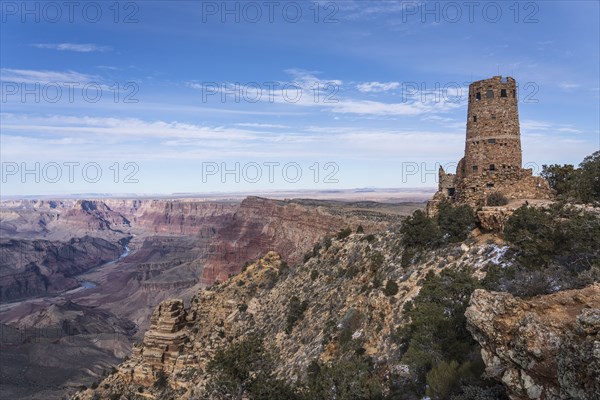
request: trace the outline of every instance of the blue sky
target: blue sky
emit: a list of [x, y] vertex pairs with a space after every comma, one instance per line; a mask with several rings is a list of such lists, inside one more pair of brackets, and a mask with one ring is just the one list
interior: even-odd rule
[[212, 2], [186, 1], [80, 2], [70, 10], [63, 2], [37, 2], [3, 1], [0, 44], [2, 89], [1, 118], [2, 195], [88, 193], [162, 193], [386, 187], [434, 187], [437, 163], [451, 167], [463, 155], [468, 82], [498, 75], [515, 77], [520, 85], [520, 115], [524, 162], [535, 169], [547, 163], [577, 163], [600, 147], [599, 5], [598, 1], [487, 2], [343, 1]]

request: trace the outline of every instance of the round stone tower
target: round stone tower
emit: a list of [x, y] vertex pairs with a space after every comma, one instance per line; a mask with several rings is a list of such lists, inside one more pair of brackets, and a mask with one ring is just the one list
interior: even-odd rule
[[492, 78], [474, 82], [469, 86], [468, 115], [466, 134], [465, 155], [457, 172], [464, 178], [491, 174], [514, 173], [521, 170], [522, 164], [522, 157], [517, 102], [516, 81], [511, 77], [496, 76]]

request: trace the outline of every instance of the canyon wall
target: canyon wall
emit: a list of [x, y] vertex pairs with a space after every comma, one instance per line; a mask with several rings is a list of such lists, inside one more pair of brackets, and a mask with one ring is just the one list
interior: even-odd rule
[[56, 294], [80, 286], [75, 276], [109, 261], [116, 259], [124, 250], [124, 242], [110, 242], [101, 238], [87, 236], [80, 238], [73, 238], [66, 242], [44, 240], [6, 239], [0, 239], [0, 303], [30, 297], [43, 295]]
[[360, 224], [366, 233], [381, 230], [395, 220], [394, 216], [363, 209], [354, 210], [331, 207], [325, 203], [305, 204], [301, 201], [285, 201], [268, 199], [257, 197], [248, 197], [242, 203], [229, 224], [219, 231], [208, 251], [206, 264], [202, 276], [202, 283], [209, 284], [217, 280], [222, 281], [230, 275], [239, 272], [246, 261], [256, 259], [269, 251], [277, 251], [287, 263], [295, 263], [301, 261], [304, 254], [312, 248], [314, 244], [325, 236], [334, 234], [347, 226], [355, 232]]

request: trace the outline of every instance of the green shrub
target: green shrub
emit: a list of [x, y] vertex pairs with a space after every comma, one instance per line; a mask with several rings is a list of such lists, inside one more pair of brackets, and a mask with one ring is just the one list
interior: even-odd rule
[[383, 265], [384, 261], [384, 257], [382, 253], [378, 251], [375, 251], [371, 253], [370, 258], [370, 268], [372, 271], [376, 271], [380, 269]]
[[344, 239], [348, 237], [349, 237], [352, 232], [353, 231], [349, 228], [345, 228], [341, 230], [340, 230], [337, 235], [337, 239], [340, 240]]
[[557, 233], [554, 222], [549, 210], [535, 207], [523, 206], [518, 209], [509, 217], [504, 230], [504, 237], [519, 254], [520, 261], [525, 265], [529, 267], [539, 267], [546, 266], [551, 259], [554, 252], [557, 239]]
[[600, 151], [597, 151], [584, 158], [578, 169], [571, 165], [544, 165], [541, 174], [548, 182], [551, 188], [555, 189], [559, 198], [567, 199], [585, 203], [591, 203], [600, 201], [600, 162]]
[[580, 173], [577, 182], [577, 190], [578, 196], [581, 201], [586, 203], [599, 202], [600, 200], [600, 151], [596, 151], [596, 152], [584, 158], [583, 162], [580, 165]]
[[286, 325], [285, 333], [291, 333], [296, 322], [303, 318], [303, 315], [306, 310], [308, 306], [308, 302], [306, 300], [301, 302], [298, 297], [294, 295], [290, 300], [288, 307]]
[[321, 365], [316, 362], [311, 363], [308, 376], [306, 395], [305, 399], [316, 400], [383, 400], [383, 387], [372, 367], [363, 357], [355, 355], [348, 359], [342, 359], [334, 361], [331, 365]]
[[446, 399], [459, 388], [459, 377], [460, 379], [459, 364], [453, 360], [450, 362], [442, 361], [434, 366], [426, 375], [426, 381], [428, 386], [427, 391], [427, 395], [435, 399]]
[[360, 234], [364, 233], [364, 229], [362, 225], [359, 225], [357, 228], [356, 233]]
[[508, 200], [502, 193], [498, 192], [493, 192], [487, 196], [486, 203], [489, 206], [503, 206], [508, 204]]
[[405, 219], [401, 225], [400, 232], [402, 235], [402, 243], [405, 247], [418, 249], [431, 248], [437, 246], [441, 241], [441, 232], [438, 226], [433, 219], [429, 218], [422, 210], [416, 210], [413, 214]]
[[312, 253], [313, 257], [318, 256], [319, 252], [322, 247], [322, 244], [318, 242], [313, 246], [313, 248]]
[[398, 285], [394, 280], [388, 279], [386, 283], [386, 285], [383, 291], [384, 294], [389, 297], [389, 296], [393, 296], [397, 294], [399, 289]]
[[222, 399], [236, 399], [247, 398], [264, 400], [284, 398], [292, 400], [299, 399], [294, 390], [282, 381], [274, 377], [274, 364], [272, 355], [265, 349], [261, 338], [250, 334], [240, 341], [231, 344], [227, 347], [219, 350], [207, 365], [207, 371], [209, 375], [209, 379], [206, 385], [206, 391], [209, 398]]
[[462, 393], [454, 396], [452, 396], [451, 400], [488, 400], [492, 399], [497, 400], [508, 400], [508, 397], [503, 386], [498, 384], [489, 386], [481, 386], [469, 385], [462, 388], [461, 387]]
[[155, 377], [156, 379], [153, 386], [158, 389], [163, 389], [168, 387], [169, 386], [168, 381], [168, 377], [166, 373], [162, 370], [157, 372]]
[[446, 400], [450, 399], [451, 395], [462, 392], [461, 382], [483, 383], [479, 377], [485, 369], [485, 365], [481, 359], [476, 362], [468, 360], [460, 364], [453, 360], [449, 362], [443, 361], [436, 364], [426, 375], [426, 380], [428, 387], [426, 393], [434, 399]]
[[475, 215], [471, 207], [467, 205], [463, 205], [455, 206], [447, 201], [443, 201], [439, 205], [437, 217], [437, 222], [444, 241], [453, 243], [463, 241], [467, 238], [469, 234], [474, 228], [476, 224]]
[[319, 274], [319, 272], [315, 269], [313, 269], [310, 274], [310, 278], [313, 282], [314, 281], [318, 278]]
[[375, 241], [375, 236], [373, 234], [370, 234], [366, 235], [366, 236], [361, 239], [363, 240], [367, 240], [365, 241], [372, 242], [374, 239]]
[[454, 360], [460, 363], [464, 362], [473, 350], [475, 342], [467, 329], [464, 313], [467, 308], [471, 293], [480, 285], [468, 270], [442, 270], [438, 276], [431, 271], [426, 277], [419, 293], [414, 299], [410, 307], [404, 311], [404, 316], [408, 322], [398, 331], [408, 349], [401, 360], [410, 366], [417, 381], [424, 381], [425, 373], [434, 365], [440, 361], [444, 360], [449, 362]]
[[578, 173], [573, 165], [568, 164], [562, 165], [554, 164], [552, 165], [543, 165], [540, 175], [546, 180], [551, 188], [555, 190], [557, 195], [561, 197], [572, 197], [575, 191], [575, 180]]
[[593, 213], [570, 208], [564, 205], [558, 204], [548, 208], [540, 208], [524, 206], [516, 210], [508, 220], [504, 232], [505, 238], [515, 252], [519, 263], [525, 267], [533, 269], [547, 268], [551, 262], [558, 263], [576, 274], [598, 264], [600, 253], [600, 219]]
[[305, 263], [309, 261], [313, 256], [313, 253], [312, 252], [308, 252], [304, 254], [303, 258], [303, 262]]

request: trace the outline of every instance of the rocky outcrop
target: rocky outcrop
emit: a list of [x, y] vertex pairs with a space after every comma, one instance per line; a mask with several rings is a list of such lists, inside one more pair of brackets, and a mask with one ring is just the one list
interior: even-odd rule
[[561, 395], [566, 398], [581, 399], [591, 399], [591, 394], [600, 394], [600, 309], [584, 309], [577, 319], [575, 329], [567, 333], [566, 337], [558, 356], [558, 368], [559, 384], [561, 388]]
[[487, 207], [482, 207], [482, 210], [478, 211], [476, 215], [482, 230], [486, 231], [495, 232], [503, 232], [505, 225], [509, 218], [513, 213], [514, 209], [506, 207], [489, 207], [485, 206]]
[[600, 391], [600, 283], [583, 289], [566, 291], [525, 300], [518, 299], [507, 293], [500, 293], [477, 290], [472, 295], [470, 305], [466, 312], [469, 329], [482, 348], [482, 356], [486, 365], [486, 374], [504, 383], [511, 400], [542, 399], [570, 399], [593, 400]]
[[131, 372], [131, 381], [143, 384], [152, 384], [156, 379], [156, 374], [160, 372], [171, 374], [176, 366], [180, 369], [186, 363], [186, 359], [191, 357], [185, 356], [181, 359], [183, 347], [189, 342], [188, 332], [182, 329], [187, 325], [186, 314], [182, 300], [166, 300], [157, 307], [151, 318], [151, 327], [145, 334], [142, 344], [135, 347], [132, 355], [142, 361], [138, 363], [124, 366], [124, 370]]

